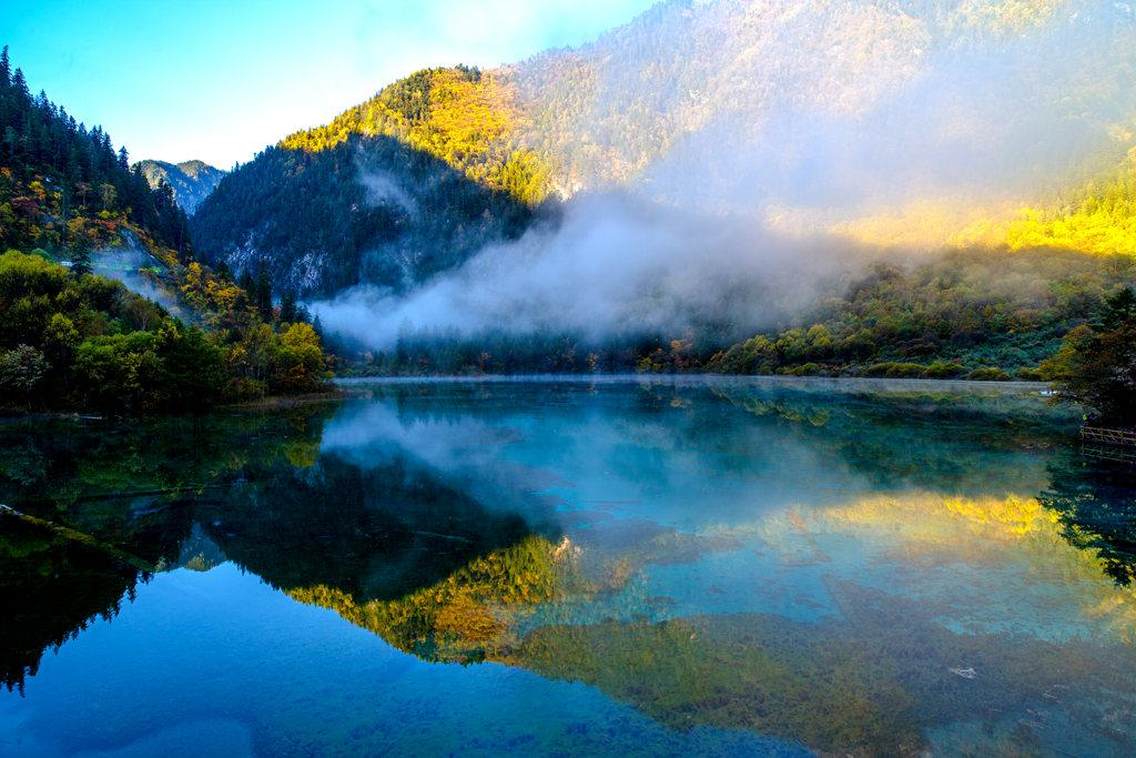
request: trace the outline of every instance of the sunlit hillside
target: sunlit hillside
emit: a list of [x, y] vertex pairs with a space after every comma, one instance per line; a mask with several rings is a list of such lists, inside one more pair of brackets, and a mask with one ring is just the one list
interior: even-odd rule
[[386, 87], [373, 98], [341, 114], [326, 125], [288, 135], [280, 144], [284, 148], [313, 152], [335, 147], [354, 135], [366, 137], [384, 136], [398, 138], [416, 150], [421, 150], [461, 171], [472, 180], [508, 192], [522, 202], [535, 204], [547, 195], [548, 169], [532, 151], [515, 148], [515, 139], [526, 117], [517, 107], [514, 90], [497, 75], [462, 66], [423, 70]]
[[1046, 208], [1028, 209], [1005, 226], [1005, 243], [1013, 250], [1048, 247], [1106, 254], [1136, 254], [1136, 152], [1111, 176], [1105, 176], [1069, 193], [1069, 199]]
[[922, 199], [854, 218], [839, 220], [789, 209], [775, 209], [770, 222], [787, 233], [802, 234], [826, 227], [834, 234], [865, 245], [921, 251], [942, 248], [982, 247], [1013, 250], [1057, 249], [1097, 254], [1136, 255], [1136, 153], [1131, 153], [1116, 168], [1100, 170], [1088, 181], [1064, 183], [1057, 191], [1039, 191], [1028, 197], [976, 203], [963, 198]]

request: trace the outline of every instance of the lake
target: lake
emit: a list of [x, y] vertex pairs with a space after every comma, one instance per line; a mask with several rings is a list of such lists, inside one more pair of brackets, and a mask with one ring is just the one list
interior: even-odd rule
[[1081, 448], [1077, 413], [1050, 407], [1034, 385], [614, 377], [582, 380], [353, 382], [344, 400], [133, 424], [89, 419], [25, 419], [0, 423], [0, 576], [0, 755], [485, 754], [1020, 754], [1130, 755], [1136, 752], [1136, 496], [1132, 466], [1117, 450]]

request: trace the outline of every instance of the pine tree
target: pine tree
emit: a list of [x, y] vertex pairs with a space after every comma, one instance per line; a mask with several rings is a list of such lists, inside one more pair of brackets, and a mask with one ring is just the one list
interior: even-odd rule
[[256, 300], [255, 288], [256, 286], [254, 278], [248, 267], [245, 267], [238, 281], [238, 285], [247, 295], [254, 304]]
[[11, 84], [11, 72], [9, 56], [9, 48], [6, 44], [0, 52], [0, 86], [5, 88]]
[[271, 322], [273, 317], [273, 305], [271, 280], [266, 266], [262, 265], [258, 271], [255, 288], [255, 298], [256, 306], [262, 317], [266, 322]]
[[80, 245], [73, 253], [72, 258], [71, 273], [77, 277], [92, 273], [93, 270], [91, 256], [91, 252], [88, 246], [84, 245]]
[[290, 289], [284, 292], [281, 298], [280, 323], [295, 323], [298, 319], [298, 315], [296, 305], [296, 297], [293, 291]]
[[[0, 164], [11, 171], [0, 206], [14, 197], [40, 195], [34, 207], [16, 216], [17, 223], [0, 226], [0, 248], [40, 246], [46, 249], [65, 249], [70, 241], [66, 222], [103, 210], [125, 218], [149, 232], [160, 243], [175, 250], [182, 262], [192, 259], [188, 234], [188, 221], [167, 190], [151, 191], [142, 174], [130, 172], [126, 148], [115, 150], [109, 134], [99, 126], [90, 130], [48, 99], [43, 90], [33, 99], [22, 70], [12, 66], [6, 47], [0, 49]], [[29, 189], [34, 181], [49, 191], [38, 190], [34, 193]], [[51, 218], [62, 219], [63, 224], [44, 223]]]

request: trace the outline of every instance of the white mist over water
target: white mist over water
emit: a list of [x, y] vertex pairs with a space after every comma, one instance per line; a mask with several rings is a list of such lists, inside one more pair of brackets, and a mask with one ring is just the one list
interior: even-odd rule
[[748, 325], [786, 317], [816, 297], [820, 284], [859, 260], [846, 249], [840, 258], [813, 242], [790, 242], [766, 233], [750, 219], [735, 216], [705, 217], [619, 193], [580, 196], [567, 205], [560, 223], [532, 227], [519, 241], [489, 246], [458, 269], [443, 275], [405, 296], [394, 296], [376, 287], [356, 287], [333, 300], [312, 305], [324, 327], [370, 347], [390, 348], [400, 333], [424, 329], [466, 337], [489, 331], [572, 333], [591, 339], [665, 333], [678, 328], [680, 318], [688, 326], [739, 322]]

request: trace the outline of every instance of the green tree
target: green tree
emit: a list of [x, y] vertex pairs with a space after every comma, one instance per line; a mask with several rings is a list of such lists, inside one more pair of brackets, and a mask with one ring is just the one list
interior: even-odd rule
[[0, 391], [10, 393], [25, 402], [29, 402], [33, 394], [46, 375], [49, 367], [46, 359], [42, 352], [28, 345], [21, 345], [0, 355]]
[[1101, 318], [1096, 322], [1073, 328], [1065, 338], [1057, 354], [1042, 364], [1042, 376], [1055, 383], [1062, 397], [1081, 403], [1090, 410], [1098, 422], [1123, 427], [1136, 427], [1136, 293], [1130, 288], [1124, 288], [1106, 300]]
[[281, 301], [281, 306], [279, 316], [280, 323], [290, 324], [298, 320], [298, 314], [295, 293], [289, 289], [282, 294]]

